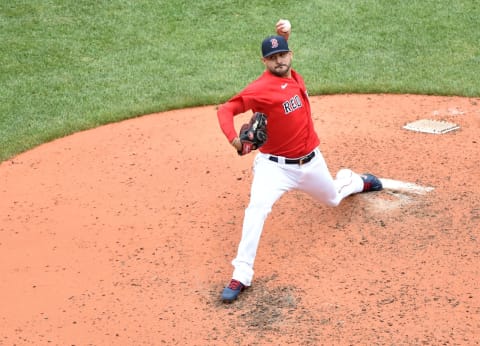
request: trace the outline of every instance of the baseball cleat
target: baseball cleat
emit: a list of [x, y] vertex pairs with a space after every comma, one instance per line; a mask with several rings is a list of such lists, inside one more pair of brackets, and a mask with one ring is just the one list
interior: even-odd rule
[[246, 286], [239, 281], [234, 279], [232, 279], [227, 287], [225, 287], [222, 293], [222, 299], [223, 301], [228, 303], [232, 302], [237, 299], [238, 295], [245, 289], [248, 287]]
[[364, 183], [364, 187], [362, 192], [379, 191], [383, 189], [383, 187], [381, 181], [377, 177], [371, 174], [366, 173], [361, 175], [360, 176]]

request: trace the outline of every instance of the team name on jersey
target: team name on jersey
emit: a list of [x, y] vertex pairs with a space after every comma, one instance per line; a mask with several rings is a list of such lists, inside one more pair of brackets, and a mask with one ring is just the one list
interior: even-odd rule
[[284, 110], [285, 114], [288, 114], [303, 106], [302, 103], [301, 99], [298, 95], [294, 95], [290, 100], [284, 102], [283, 105]]

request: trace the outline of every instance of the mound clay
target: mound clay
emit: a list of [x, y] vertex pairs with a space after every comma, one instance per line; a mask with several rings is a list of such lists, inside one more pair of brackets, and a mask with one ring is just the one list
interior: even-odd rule
[[[257, 258], [253, 286], [231, 305], [220, 303], [220, 293], [232, 274], [231, 264], [240, 236], [244, 209], [248, 203], [253, 155], [238, 157], [221, 133], [213, 106], [154, 114], [86, 131], [48, 143], [0, 164], [0, 297], [0, 345], [355, 345], [475, 345], [480, 341], [480, 173], [480, 99], [405, 95], [337, 95], [312, 97], [313, 118], [321, 139], [321, 149], [332, 173], [345, 166], [359, 172], [371, 172], [383, 178], [434, 188], [424, 193], [390, 190], [348, 197], [338, 208], [323, 207], [301, 192], [289, 192], [278, 201], [266, 223]], [[453, 122], [461, 128], [445, 134], [426, 134], [403, 129], [404, 124], [422, 119]], [[236, 117], [237, 128], [250, 115]]]

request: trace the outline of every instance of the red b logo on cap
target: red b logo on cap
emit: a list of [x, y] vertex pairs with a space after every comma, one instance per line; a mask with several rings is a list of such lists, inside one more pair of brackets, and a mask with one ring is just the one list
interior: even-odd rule
[[279, 45], [277, 39], [273, 38], [271, 40], [271, 47], [274, 48], [278, 48]]

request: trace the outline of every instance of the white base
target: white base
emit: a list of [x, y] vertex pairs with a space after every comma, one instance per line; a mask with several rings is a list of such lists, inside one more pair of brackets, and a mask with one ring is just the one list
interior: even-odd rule
[[459, 129], [460, 128], [457, 124], [444, 121], [426, 119], [422, 119], [407, 124], [402, 128], [417, 132], [429, 133], [434, 134], [442, 134]]

